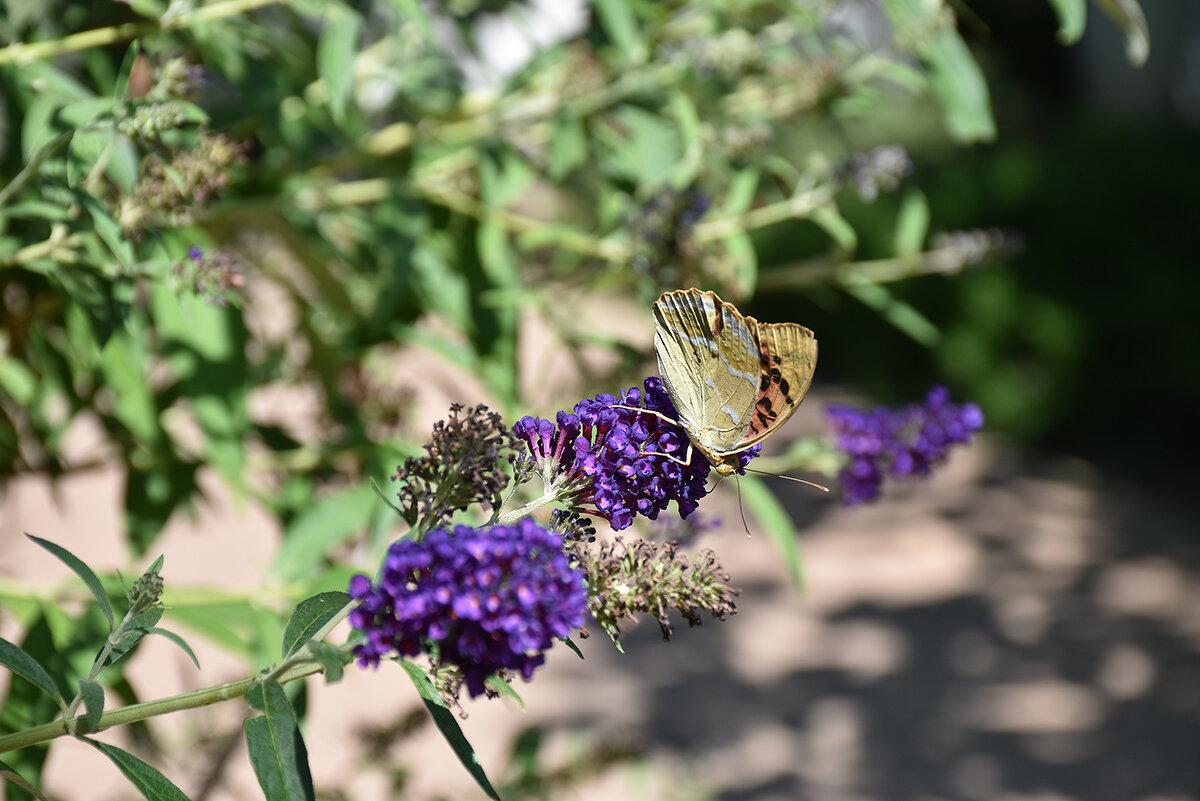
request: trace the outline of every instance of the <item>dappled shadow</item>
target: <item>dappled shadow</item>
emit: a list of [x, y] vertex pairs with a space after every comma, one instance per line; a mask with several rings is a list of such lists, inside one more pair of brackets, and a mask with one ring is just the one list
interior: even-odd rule
[[[1049, 469], [1008, 456], [984, 469], [979, 481], [904, 489], [877, 507], [860, 511], [831, 508], [805, 533], [811, 594], [801, 600], [769, 580], [740, 575], [742, 613], [728, 622], [681, 632], [671, 644], [660, 644], [654, 625], [632, 631], [625, 642], [626, 657], [609, 666], [649, 685], [637, 732], [649, 749], [691, 762], [727, 801], [779, 799], [1065, 798], [1095, 800], [1200, 798], [1200, 540], [1195, 515], [1062, 465]], [[571, 723], [604, 729], [604, 720], [575, 718]], [[723, 554], [737, 546], [723, 541]]]

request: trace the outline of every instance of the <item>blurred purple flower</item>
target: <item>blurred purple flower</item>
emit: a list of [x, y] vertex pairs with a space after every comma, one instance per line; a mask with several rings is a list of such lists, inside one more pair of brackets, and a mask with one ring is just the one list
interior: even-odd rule
[[829, 406], [827, 413], [836, 441], [836, 447], [849, 457], [849, 462], [840, 472], [844, 493], [844, 503], [849, 506], [878, 498], [885, 474], [900, 479], [926, 476], [935, 464], [942, 460], [952, 445], [969, 442], [973, 434], [982, 427], [984, 419], [980, 408], [974, 403], [951, 404], [949, 391], [943, 386], [934, 386], [921, 404], [898, 409], [883, 407], [867, 410], [846, 406]]
[[[657, 376], [644, 379], [644, 390], [633, 387], [618, 396], [603, 394], [577, 403], [572, 414], [558, 412], [556, 425], [545, 419], [525, 417], [513, 428], [517, 436], [528, 443], [530, 454], [539, 466], [548, 488], [561, 488], [559, 501], [573, 506], [592, 505], [588, 512], [606, 518], [614, 530], [626, 529], [639, 514], [653, 520], [674, 500], [683, 519], [693, 512], [706, 492], [705, 485], [711, 466], [698, 449], [693, 448], [689, 462], [682, 464], [688, 455], [689, 439], [684, 429], [653, 414], [641, 414], [628, 406], [654, 411], [674, 421], [679, 415]], [[741, 468], [762, 450], [758, 445], [741, 454]]]
[[546, 530], [529, 517], [513, 525], [477, 529], [465, 526], [431, 531], [422, 541], [402, 540], [390, 546], [378, 584], [359, 574], [350, 582], [350, 596], [361, 603], [350, 615], [351, 624], [367, 636], [354, 650], [361, 666], [376, 666], [385, 655], [414, 656], [422, 652], [434, 655], [438, 663], [458, 666], [471, 697], [485, 693], [485, 680], [502, 669], [513, 670], [529, 680], [555, 638], [565, 638], [584, 624], [588, 600], [582, 571], [570, 565], [561, 537]]

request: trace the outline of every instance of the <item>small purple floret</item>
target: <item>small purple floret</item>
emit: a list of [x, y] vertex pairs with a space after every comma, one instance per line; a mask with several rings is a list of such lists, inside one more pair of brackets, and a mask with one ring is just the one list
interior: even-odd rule
[[505, 668], [528, 678], [544, 660], [544, 653], [556, 638], [565, 638], [584, 624], [588, 600], [582, 571], [570, 565], [560, 537], [527, 518], [513, 525], [479, 529], [463, 526], [430, 532], [422, 541], [400, 540], [389, 548], [378, 585], [362, 574], [351, 579], [350, 596], [363, 602], [350, 615], [351, 624], [367, 636], [354, 650], [361, 666], [376, 666], [385, 655], [413, 656], [436, 649], [442, 663], [459, 666], [471, 697], [485, 693], [485, 680]]
[[836, 447], [849, 457], [849, 463], [839, 472], [847, 506], [877, 499], [885, 474], [900, 479], [923, 477], [944, 458], [951, 446], [969, 442], [973, 434], [982, 428], [984, 420], [981, 410], [973, 403], [954, 405], [946, 387], [934, 386], [921, 404], [894, 410], [881, 406], [869, 411], [847, 406], [829, 406], [826, 412], [836, 440]]

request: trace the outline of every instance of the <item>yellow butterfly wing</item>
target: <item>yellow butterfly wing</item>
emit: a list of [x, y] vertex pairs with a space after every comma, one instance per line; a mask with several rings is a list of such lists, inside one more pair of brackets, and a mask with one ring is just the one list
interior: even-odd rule
[[714, 293], [690, 289], [664, 293], [654, 304], [656, 354], [665, 387], [677, 409], [680, 422], [696, 446], [715, 462], [750, 445], [742, 443], [751, 427], [762, 376], [762, 354], [753, 330], [735, 307], [720, 300]]

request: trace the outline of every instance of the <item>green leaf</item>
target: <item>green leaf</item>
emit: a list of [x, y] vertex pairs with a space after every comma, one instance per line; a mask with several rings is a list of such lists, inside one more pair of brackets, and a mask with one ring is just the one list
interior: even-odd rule
[[105, 704], [105, 695], [103, 687], [95, 681], [84, 679], [79, 681], [79, 689], [85, 708], [86, 713], [85, 718], [88, 731], [94, 731], [98, 729]]
[[119, 747], [87, 738], [80, 738], [107, 755], [148, 801], [191, 801], [182, 791], [154, 767]]
[[308, 578], [318, 570], [328, 550], [360, 532], [369, 522], [374, 506], [374, 492], [369, 486], [359, 485], [337, 492], [319, 501], [294, 521], [285, 534], [285, 539], [270, 570], [271, 577], [278, 580], [291, 581]]
[[857, 248], [858, 238], [853, 226], [843, 217], [837, 207], [831, 203], [813, 209], [810, 215], [810, 219], [829, 235], [841, 250], [848, 253], [852, 252]]
[[494, 675], [485, 680], [485, 684], [500, 694], [511, 698], [518, 702], [522, 709], [526, 708], [523, 700], [519, 693], [514, 689], [511, 683], [497, 675]]
[[843, 284], [845, 291], [881, 315], [885, 320], [917, 342], [929, 348], [940, 342], [941, 334], [937, 327], [915, 308], [905, 301], [895, 297], [886, 287], [873, 283]]
[[0, 638], [0, 665], [3, 665], [24, 678], [55, 699], [60, 707], [65, 707], [65, 703], [61, 694], [54, 681], [42, 665], [19, 646], [3, 638]]
[[244, 722], [244, 731], [251, 763], [267, 801], [313, 801], [315, 796], [305, 748], [291, 703], [281, 685], [277, 681], [270, 680], [252, 686], [244, 695], [250, 706], [263, 712], [261, 716], [248, 719]]
[[82, 561], [66, 549], [50, 541], [26, 533], [27, 537], [35, 543], [49, 552], [69, 567], [88, 587], [108, 621], [110, 630], [116, 625], [110, 598], [96, 574]]
[[525, 158], [508, 149], [501, 151], [498, 156], [483, 156], [478, 161], [478, 175], [481, 199], [489, 208], [504, 208], [517, 201], [537, 176]]
[[1087, 13], [1086, 0], [1049, 0], [1059, 20], [1058, 38], [1064, 44], [1073, 44], [1080, 39], [1086, 27]]
[[562, 639], [562, 642], [570, 648], [581, 660], [585, 658], [584, 654], [576, 643], [569, 637]]
[[467, 740], [456, 718], [446, 706], [444, 701], [428, 678], [424, 668], [406, 659], [400, 659], [399, 663], [408, 674], [434, 721], [460, 761], [488, 797], [500, 801], [500, 797], [488, 779], [473, 748]]
[[102, 201], [84, 192], [76, 192], [76, 197], [80, 205], [84, 207], [91, 219], [94, 230], [116, 259], [120, 266], [128, 269], [135, 261], [132, 246], [121, 227], [113, 217]]
[[59, 119], [69, 127], [79, 129], [84, 127], [111, 113], [114, 104], [110, 99], [102, 97], [89, 97], [70, 103], [63, 107], [59, 113]]
[[648, 51], [641, 33], [641, 27], [631, 6], [629, 0], [594, 0], [593, 6], [601, 24], [612, 43], [620, 61], [629, 66], [637, 65], [645, 61]]
[[22, 407], [32, 404], [38, 381], [37, 376], [26, 364], [10, 356], [0, 357], [0, 388]]
[[1118, 24], [1125, 33], [1126, 55], [1128, 61], [1135, 66], [1142, 66], [1148, 58], [1150, 47], [1149, 31], [1145, 16], [1138, 0], [1096, 0], [1101, 9]]
[[995, 127], [986, 80], [965, 43], [953, 27], [939, 22], [938, 16], [944, 13], [943, 3], [923, 0], [883, 0], [883, 7], [898, 29], [919, 31], [930, 30], [915, 42], [914, 50], [928, 77], [930, 89], [943, 107], [948, 131], [952, 138], [963, 143], [992, 140], [995, 136]]
[[656, 189], [666, 182], [683, 155], [683, 145], [675, 122], [666, 120], [654, 113], [632, 106], [624, 106], [614, 114], [615, 122], [607, 128], [597, 127], [597, 134], [610, 149], [608, 168], [615, 176], [633, 181], [643, 192]]
[[49, 801], [46, 797], [31, 784], [21, 776], [11, 766], [0, 760], [0, 778], [3, 778], [17, 785], [41, 801]]
[[353, 94], [355, 79], [355, 61], [358, 49], [358, 41], [362, 21], [358, 14], [338, 2], [327, 5], [317, 47], [317, 72], [328, 86], [330, 95], [330, 108], [333, 118], [339, 122], [343, 120]]
[[923, 192], [915, 188], [906, 191], [902, 199], [897, 219], [893, 245], [894, 253], [900, 257], [910, 257], [922, 250], [927, 234], [931, 216], [928, 202]]
[[188, 643], [179, 635], [174, 632], [156, 626], [152, 626], [146, 630], [146, 634], [156, 634], [169, 640], [181, 648], [189, 657], [197, 669], [200, 669], [197, 657]]
[[110, 338], [101, 352], [101, 366], [107, 386], [113, 391], [113, 415], [143, 444], [154, 445], [160, 441], [162, 432], [158, 419], [158, 411], [146, 372], [149, 360], [140, 341], [128, 333], [121, 330]]
[[493, 285], [497, 287], [507, 287], [520, 286], [520, 266], [518, 257], [505, 228], [489, 220], [480, 224], [477, 229], [477, 245], [480, 262]]
[[758, 272], [757, 252], [750, 234], [742, 231], [730, 235], [724, 238], [723, 243], [734, 267], [738, 290], [741, 294], [752, 295], [757, 284]]
[[125, 102], [132, 73], [137, 57], [141, 51], [140, 40], [134, 40], [128, 48], [122, 62], [112, 94], [112, 104], [121, 104]]
[[350, 596], [343, 592], [324, 592], [301, 601], [294, 610], [286, 626], [283, 637], [282, 655], [285, 660], [300, 650], [312, 637], [319, 630], [351, 602]]
[[796, 587], [802, 591], [805, 585], [803, 563], [799, 546], [798, 534], [790, 516], [775, 496], [758, 477], [746, 475], [738, 478], [743, 498], [758, 522], [762, 525], [781, 556]]
[[573, 115], [560, 115], [552, 121], [552, 131], [547, 154], [547, 174], [553, 181], [559, 181], [578, 167], [586, 163], [588, 155], [588, 145], [585, 127], [581, 119]]
[[308, 647], [313, 657], [322, 667], [326, 684], [332, 684], [341, 680], [344, 671], [344, 667], [351, 658], [338, 647], [325, 642], [311, 641]]
[[761, 174], [759, 169], [748, 167], [738, 171], [731, 182], [722, 210], [723, 216], [737, 216], [746, 213], [751, 207], [756, 196]]
[[73, 188], [81, 186], [91, 170], [105, 155], [106, 151], [114, 144], [116, 136], [115, 128], [105, 127], [97, 129], [77, 131], [69, 144], [67, 152], [67, 185]]

